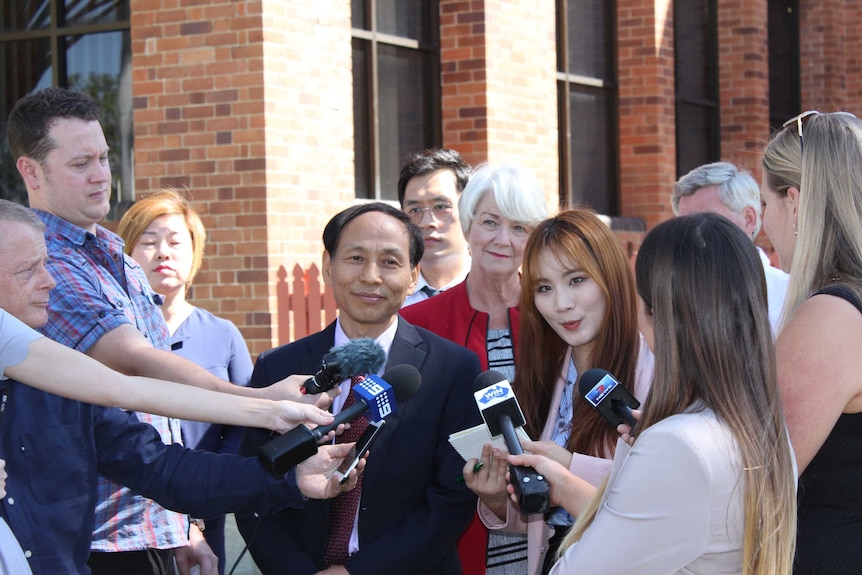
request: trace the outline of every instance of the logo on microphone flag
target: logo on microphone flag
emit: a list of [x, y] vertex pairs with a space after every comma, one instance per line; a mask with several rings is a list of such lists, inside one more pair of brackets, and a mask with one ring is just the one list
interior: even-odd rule
[[356, 384], [353, 388], [353, 392], [357, 394], [357, 397], [363, 399], [369, 408], [368, 420], [372, 422], [377, 422], [397, 411], [394, 392], [391, 386], [384, 380], [376, 375], [368, 375], [364, 380]]
[[585, 395], [585, 399], [595, 407], [620, 383], [608, 374], [607, 374]]

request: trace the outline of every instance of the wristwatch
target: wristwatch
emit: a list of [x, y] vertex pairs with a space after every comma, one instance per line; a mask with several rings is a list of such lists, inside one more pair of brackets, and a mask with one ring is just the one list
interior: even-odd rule
[[201, 532], [205, 532], [205, 521], [202, 519], [189, 517], [189, 521], [190, 525], [192, 524], [196, 525]]

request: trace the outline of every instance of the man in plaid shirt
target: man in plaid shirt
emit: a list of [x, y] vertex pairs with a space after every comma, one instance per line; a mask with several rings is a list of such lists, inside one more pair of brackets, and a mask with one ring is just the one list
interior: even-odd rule
[[[160, 297], [153, 292], [141, 268], [123, 252], [123, 240], [97, 224], [108, 214], [111, 182], [107, 143], [99, 119], [99, 106], [86, 94], [50, 87], [22, 98], [11, 112], [7, 127], [9, 144], [27, 189], [30, 205], [45, 224], [49, 271], [57, 283], [50, 300], [48, 324], [42, 330], [46, 336], [87, 354], [119, 372], [180, 382], [230, 393], [282, 399], [295, 399], [286, 387], [274, 392], [263, 392], [225, 383], [195, 364], [171, 353], [166, 325], [159, 309]], [[174, 556], [182, 565], [200, 564], [208, 572], [214, 557], [196, 527], [189, 528], [187, 517], [170, 511], [105, 478], [101, 478], [90, 562], [94, 575], [115, 573], [157, 575], [173, 573]], [[181, 442], [178, 420], [138, 413], [139, 420], [153, 424], [166, 444]]]

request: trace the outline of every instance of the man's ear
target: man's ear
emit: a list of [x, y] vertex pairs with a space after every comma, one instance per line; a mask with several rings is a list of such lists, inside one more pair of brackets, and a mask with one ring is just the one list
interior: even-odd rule
[[420, 271], [420, 265], [418, 262], [417, 265], [412, 268], [411, 273], [411, 282], [409, 287], [409, 291], [407, 292], [412, 294], [415, 290], [419, 275]]
[[746, 232], [749, 237], [753, 237], [753, 234], [757, 224], [757, 213], [754, 207], [749, 205], [744, 208], [742, 215], [744, 222]]
[[28, 189], [37, 189], [40, 187], [43, 175], [43, 171], [41, 165], [36, 161], [26, 156], [20, 156], [16, 163], [16, 168], [23, 178], [25, 185]]
[[325, 285], [332, 285], [331, 272], [331, 259], [329, 255], [328, 251], [324, 250], [322, 256], [322, 274], [323, 280]]

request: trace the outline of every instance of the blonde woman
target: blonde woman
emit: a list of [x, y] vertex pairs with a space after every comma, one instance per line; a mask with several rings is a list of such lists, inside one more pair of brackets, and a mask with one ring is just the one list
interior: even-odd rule
[[858, 542], [862, 534], [862, 407], [862, 235], [862, 122], [850, 113], [807, 112], [787, 122], [764, 149], [761, 197], [764, 208], [764, 229], [776, 249], [783, 269], [791, 274], [783, 321], [776, 345], [779, 383], [788, 426], [800, 471], [796, 573], [805, 575], [858, 573], [862, 552]]

